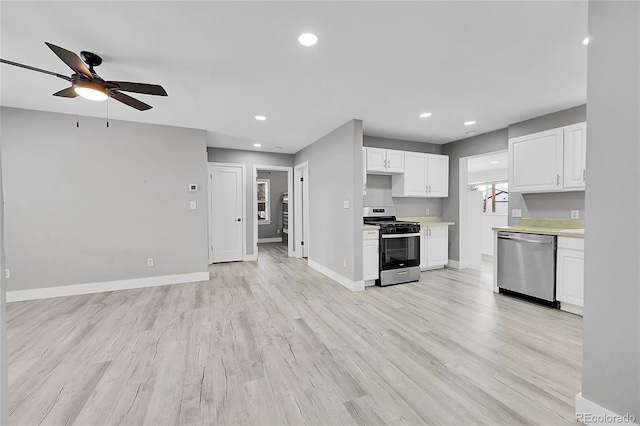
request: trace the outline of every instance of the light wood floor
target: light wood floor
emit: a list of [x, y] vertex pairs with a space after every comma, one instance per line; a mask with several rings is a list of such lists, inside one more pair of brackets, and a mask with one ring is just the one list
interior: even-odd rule
[[561, 424], [574, 421], [574, 396], [580, 390], [582, 318], [491, 292], [491, 275], [478, 271], [442, 270], [423, 272], [419, 282], [352, 293], [306, 266], [306, 260], [286, 258], [283, 244], [261, 245], [259, 262], [211, 265], [211, 281], [9, 304], [9, 337], [10, 421], [16, 425], [139, 425], [243, 424], [248, 425], [311, 424], [335, 425], [366, 424]]

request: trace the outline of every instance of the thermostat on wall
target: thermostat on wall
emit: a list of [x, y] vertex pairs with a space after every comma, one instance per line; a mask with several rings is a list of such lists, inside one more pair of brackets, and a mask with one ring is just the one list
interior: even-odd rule
[[194, 192], [198, 191], [198, 185], [196, 184], [190, 184], [189, 187], [189, 192]]

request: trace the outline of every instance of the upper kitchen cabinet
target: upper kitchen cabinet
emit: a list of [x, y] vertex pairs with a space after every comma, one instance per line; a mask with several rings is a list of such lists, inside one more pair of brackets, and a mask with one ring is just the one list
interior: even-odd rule
[[392, 181], [392, 196], [397, 197], [448, 197], [449, 157], [444, 155], [429, 154], [412, 152], [404, 152], [404, 166], [405, 170], [403, 174], [393, 176]]
[[586, 123], [579, 123], [564, 128], [564, 176], [563, 181], [565, 190], [584, 190], [586, 183]]
[[585, 161], [586, 157], [586, 123], [580, 123], [575, 125], [563, 127], [510, 139], [509, 144], [509, 189], [513, 192], [531, 193], [542, 192], [555, 192], [584, 190], [586, 177]]
[[372, 174], [395, 174], [404, 172], [404, 152], [400, 151], [377, 148], [366, 148], [366, 172]]

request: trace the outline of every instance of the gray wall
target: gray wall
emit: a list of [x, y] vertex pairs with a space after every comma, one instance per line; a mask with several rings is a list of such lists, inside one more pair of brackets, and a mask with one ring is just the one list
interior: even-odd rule
[[367, 179], [367, 192], [364, 198], [364, 206], [383, 206], [396, 205], [397, 217], [418, 216], [425, 216], [427, 207], [430, 210], [429, 215], [434, 216], [441, 216], [442, 199], [438, 198], [431, 199], [417, 198], [392, 197], [392, 176], [368, 174]]
[[[368, 175], [367, 180], [367, 193], [364, 197], [364, 206], [395, 205], [398, 217], [415, 216], [425, 216], [426, 209], [430, 210], [429, 215], [434, 216], [440, 216], [442, 208], [442, 199], [411, 198], [405, 197], [391, 197], [391, 176], [377, 175]], [[442, 146], [428, 143], [386, 138], [365, 135], [363, 138], [363, 146], [413, 152], [418, 152], [438, 154], [442, 154]]]
[[442, 145], [423, 142], [410, 141], [372, 136], [364, 135], [363, 138], [363, 147], [371, 147], [389, 149], [393, 149], [402, 151], [419, 152], [437, 154], [442, 154]]
[[[362, 122], [358, 120], [351, 120], [297, 153], [295, 157], [295, 165], [308, 161], [309, 189], [309, 259], [353, 281], [362, 281], [362, 218], [363, 204], [362, 187], [363, 183], [362, 172]], [[344, 200], [349, 200], [350, 208], [344, 210], [343, 205]], [[342, 265], [346, 258], [347, 266]]]
[[442, 146], [442, 153], [449, 156], [449, 197], [442, 200], [442, 216], [443, 220], [456, 222], [454, 226], [449, 226], [449, 258], [456, 261], [460, 259], [459, 250], [459, 225], [460, 221], [459, 192], [459, 168], [460, 158], [466, 157], [498, 151], [502, 151], [508, 149], [508, 133], [507, 129], [501, 129], [496, 131], [449, 143]]
[[[80, 127], [76, 128], [76, 116], [9, 108], [1, 108], [2, 169], [4, 174], [6, 267], [11, 269], [11, 277], [7, 282], [8, 290], [20, 290], [207, 271], [207, 190], [189, 193], [187, 185], [194, 183], [207, 188], [205, 131], [112, 120], [108, 129], [104, 119], [79, 117]], [[196, 210], [189, 209], [191, 199], [201, 206]], [[147, 258], [154, 258], [155, 267], [147, 267]]]
[[259, 223], [258, 230], [258, 238], [281, 238], [282, 220], [282, 194], [288, 191], [287, 178], [287, 172], [281, 171], [258, 171], [258, 179], [268, 179], [270, 182], [270, 198], [271, 224]]
[[262, 152], [214, 148], [207, 148], [209, 162], [233, 163], [246, 164], [246, 172], [245, 181], [247, 214], [246, 223], [246, 246], [247, 254], [251, 255], [255, 254], [254, 240], [254, 218], [252, 213], [253, 197], [253, 165], [284, 166], [290, 167], [293, 166], [294, 155], [290, 154], [266, 153]]
[[[579, 210], [581, 219], [586, 221], [585, 208], [585, 192], [580, 190], [575, 192], [538, 194], [523, 194], [509, 192], [509, 225], [518, 225], [520, 219], [511, 217], [511, 210], [515, 208], [522, 208], [522, 217], [547, 218], [570, 219], [570, 210]], [[586, 121], [586, 104], [557, 112], [514, 124], [509, 126], [509, 138], [525, 135]], [[591, 139], [590, 134], [587, 139]], [[593, 174], [589, 176], [598, 176]]]
[[[6, 281], [4, 277], [4, 273], [0, 273], [0, 424], [3, 425], [9, 424], [9, 406], [8, 389], [8, 364], [7, 329], [6, 324], [7, 316], [6, 293]], [[0, 150], [0, 271], [4, 271], [5, 267], [4, 232], [4, 206], [2, 169], [1, 165], [2, 163], [1, 148]], [[0, 134], [1, 136], [2, 121], [0, 118]]]
[[586, 204], [590, 214], [585, 237], [585, 297], [584, 301], [582, 394], [585, 398], [619, 414], [629, 413], [640, 419], [640, 229], [638, 215], [640, 208], [640, 106], [640, 3], [589, 1], [589, 33], [593, 41], [589, 46], [588, 65], [588, 124], [587, 167], [591, 176], [586, 193]]

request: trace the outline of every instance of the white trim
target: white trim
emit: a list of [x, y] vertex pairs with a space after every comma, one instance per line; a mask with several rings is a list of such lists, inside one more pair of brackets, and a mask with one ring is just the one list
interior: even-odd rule
[[204, 281], [208, 281], [210, 279], [208, 270], [205, 272], [201, 272], [131, 279], [114, 281], [80, 284], [52, 287], [34, 289], [7, 291], [7, 302], [13, 302], [44, 299], [80, 295], [131, 289]]
[[[582, 418], [581, 422], [585, 424], [637, 424], [638, 419], [634, 419], [634, 422], [629, 421], [625, 422], [619, 422], [611, 421], [617, 418], [623, 420], [624, 416], [615, 413], [583, 397], [581, 392], [575, 396], [575, 406], [576, 420], [579, 414], [589, 414], [594, 421], [588, 421], [589, 419]], [[599, 421], [598, 417], [604, 418], [603, 421]], [[627, 414], [626, 417], [631, 416]]]
[[[299, 202], [294, 203], [294, 229], [295, 251], [295, 257], [299, 258], [303, 258], [305, 249], [306, 249], [307, 259], [310, 255], [309, 216], [309, 167], [308, 160], [294, 167], [294, 194], [298, 199], [302, 191], [303, 195]], [[306, 234], [305, 246], [300, 245], [304, 234]], [[300, 177], [304, 177], [304, 182], [300, 184]], [[306, 232], [303, 231], [303, 226]]]
[[461, 263], [458, 261], [450, 259], [448, 259], [448, 264], [445, 266], [452, 269], [464, 269], [462, 268], [461, 267]]
[[370, 286], [374, 286], [376, 281], [375, 279], [373, 280], [368, 280], [364, 281], [364, 286], [366, 287]]
[[260, 243], [267, 243], [282, 242], [282, 237], [272, 237], [270, 238], [259, 238], [257, 242]]
[[[247, 221], [246, 196], [246, 165], [241, 163], [208, 162], [207, 165], [207, 170], [210, 176], [208, 179], [208, 229], [208, 260], [209, 264], [213, 264], [213, 252], [212, 248], [213, 244], [213, 229], [211, 204], [212, 178], [212, 166], [225, 167], [237, 167], [241, 169], [241, 178], [242, 182], [241, 186], [242, 198], [242, 260], [246, 260], [247, 254], [246, 236], [247, 232], [246, 225]], [[257, 212], [254, 216], [257, 217]]]
[[[287, 166], [257, 165], [253, 165], [253, 169], [252, 182], [256, 182], [257, 178], [258, 170], [275, 171], [282, 171], [287, 172], [287, 181], [289, 216], [292, 213], [291, 208], [294, 199], [293, 188], [293, 167]], [[253, 231], [254, 232], [253, 236], [254, 256], [251, 256], [251, 260], [257, 260], [258, 256], [258, 231], [257, 208], [257, 203], [253, 202], [252, 201], [254, 222]], [[289, 236], [293, 235], [289, 232], [288, 246], [288, 257], [295, 257], [295, 247], [293, 239]], [[252, 200], [257, 200], [257, 189], [256, 185], [253, 185], [253, 191]], [[290, 231], [292, 225], [290, 220], [289, 227], [289, 231]]]
[[560, 302], [560, 309], [567, 312], [581, 316], [583, 316], [583, 307], [564, 302]]
[[258, 256], [257, 253], [256, 253], [249, 255], [250, 254], [245, 254], [244, 258], [243, 256], [243, 261], [256, 261], [258, 260]]
[[343, 286], [348, 289], [352, 291], [360, 291], [364, 290], [364, 281], [353, 281], [326, 267], [310, 259], [308, 261], [308, 265], [312, 268], [330, 278]]

